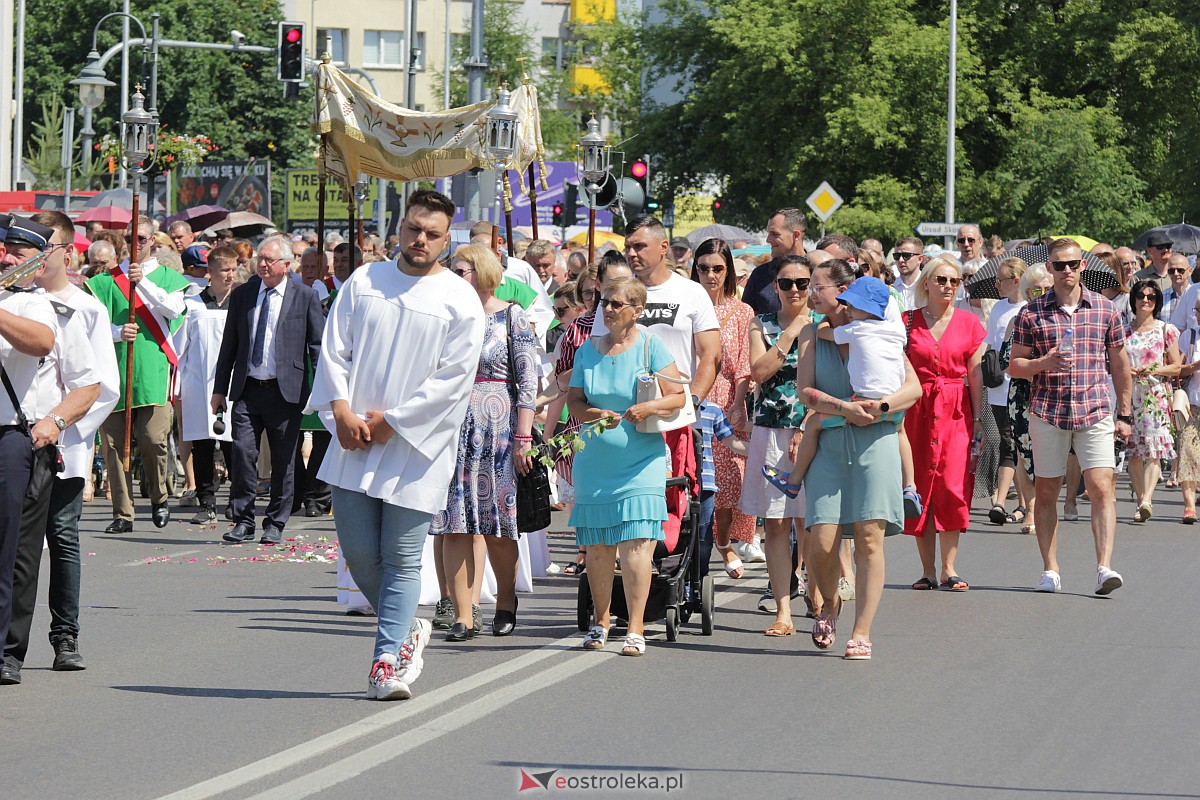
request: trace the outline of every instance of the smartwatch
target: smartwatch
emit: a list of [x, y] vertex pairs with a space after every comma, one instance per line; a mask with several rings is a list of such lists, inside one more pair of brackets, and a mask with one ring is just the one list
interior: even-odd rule
[[881, 401], [879, 407], [881, 412], [885, 414], [889, 413], [890, 407], [889, 403], [885, 400]]

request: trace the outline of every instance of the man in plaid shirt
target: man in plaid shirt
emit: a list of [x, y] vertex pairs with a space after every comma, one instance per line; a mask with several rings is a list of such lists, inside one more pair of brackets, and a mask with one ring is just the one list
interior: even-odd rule
[[[1065, 237], [1050, 244], [1048, 264], [1055, 285], [1052, 291], [1030, 302], [1016, 318], [1009, 372], [1012, 377], [1031, 380], [1029, 424], [1034, 456], [1036, 503], [1036, 531], [1045, 567], [1037, 591], [1056, 592], [1061, 588], [1057, 551], [1058, 499], [1069, 453], [1073, 447], [1081, 466], [1092, 509], [1092, 528], [1097, 554], [1097, 595], [1107, 595], [1122, 585], [1122, 577], [1110, 568], [1115, 528], [1115, 436], [1125, 439], [1130, 435], [1132, 378], [1121, 317], [1113, 304], [1101, 295], [1088, 290], [1081, 284], [1082, 250], [1074, 240]], [[1115, 389], [1117, 409], [1115, 425], [1108, 381], [1110, 374]], [[1072, 331], [1073, 344], [1067, 353], [1060, 348], [1065, 331]]]

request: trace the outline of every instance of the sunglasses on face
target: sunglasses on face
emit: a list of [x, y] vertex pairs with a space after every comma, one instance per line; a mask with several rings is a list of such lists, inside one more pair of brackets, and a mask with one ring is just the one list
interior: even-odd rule
[[938, 275], [933, 277], [937, 284], [942, 287], [948, 286], [952, 288], [958, 287], [962, 281], [959, 277], [940, 275]]
[[896, 251], [893, 255], [894, 260], [898, 262], [915, 258], [921, 254], [918, 253]]
[[793, 279], [787, 278], [777, 278], [775, 282], [778, 288], [786, 292], [795, 289], [802, 291], [807, 290], [810, 284], [810, 278]]
[[959, 237], [956, 241], [960, 244], [974, 243], [978, 241], [977, 239], [969, 237]]
[[1184, 268], [1172, 268], [1168, 269], [1168, 274], [1180, 275], [1185, 274], [1187, 270]]
[[725, 272], [726, 268], [725, 266], [697, 266], [697, 270], [699, 273], [712, 274], [720, 274]]
[[1076, 259], [1072, 260], [1051, 261], [1050, 264], [1055, 271], [1060, 272], [1069, 269], [1073, 271], [1079, 270], [1083, 263], [1083, 259]]
[[570, 306], [563, 306], [561, 307], [556, 305], [554, 308], [554, 312], [556, 317], [560, 317], [569, 311]]
[[1166, 243], [1168, 244], [1155, 245], [1151, 245], [1151, 247], [1160, 251], [1164, 251], [1171, 250], [1173, 246], [1173, 243]]
[[476, 271], [472, 268], [462, 268], [452, 267], [451, 270], [452, 272], [460, 277], [465, 277], [466, 274], [473, 273]]
[[1155, 302], [1157, 297], [1152, 293], [1145, 293], [1138, 295], [1136, 299], [1140, 301], [1146, 301]]
[[[150, 237], [144, 237], [139, 235], [137, 238], [139, 244], [143, 245], [150, 241]], [[125, 239], [126, 242], [132, 242], [132, 236], [126, 236]]]
[[601, 300], [600, 305], [607, 310], [618, 311], [633, 304], [613, 299], [607, 298]]

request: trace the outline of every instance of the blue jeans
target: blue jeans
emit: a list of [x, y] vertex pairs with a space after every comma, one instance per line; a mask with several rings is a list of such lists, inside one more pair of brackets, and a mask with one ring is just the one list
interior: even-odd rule
[[702, 489], [699, 496], [700, 502], [700, 519], [699, 542], [696, 555], [699, 561], [701, 577], [709, 575], [709, 566], [714, 540], [713, 532], [714, 526], [715, 492]]
[[409, 631], [419, 602], [421, 587], [421, 557], [432, 514], [390, 504], [362, 493], [332, 486], [332, 493], [335, 522], [342, 554], [357, 585], [376, 610], [378, 620], [374, 657], [377, 661], [385, 652], [396, 656]]

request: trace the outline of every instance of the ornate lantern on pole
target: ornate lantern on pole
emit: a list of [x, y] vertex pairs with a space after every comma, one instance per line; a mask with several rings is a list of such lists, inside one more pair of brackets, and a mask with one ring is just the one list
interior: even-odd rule
[[508, 173], [508, 165], [515, 152], [519, 125], [518, 116], [509, 105], [510, 93], [506, 87], [501, 87], [496, 104], [487, 114], [486, 141], [488, 152], [497, 170], [497, 203], [503, 202], [503, 207], [507, 231], [507, 243], [510, 254], [514, 251], [514, 237], [511, 218], [512, 208], [510, 199], [511, 189]]
[[[139, 263], [139, 207], [142, 175], [153, 166], [157, 156], [155, 146], [158, 124], [156, 116], [146, 111], [144, 107], [145, 98], [139, 85], [132, 96], [130, 108], [122, 115], [122, 147], [121, 158], [122, 166], [133, 176], [131, 219], [128, 229], [130, 246], [130, 266]], [[130, 469], [130, 452], [131, 442], [134, 342], [129, 341], [126, 348], [125, 405], [125, 426], [122, 456], [123, 469], [127, 474]], [[131, 279], [127, 323], [137, 324], [134, 301], [136, 282]]]
[[596, 207], [596, 197], [602, 186], [609, 178], [611, 166], [611, 147], [599, 130], [599, 123], [593, 114], [587, 125], [587, 132], [579, 141], [581, 164], [581, 172], [585, 182], [585, 189], [589, 196], [588, 249], [588, 263], [593, 262], [594, 250]]

